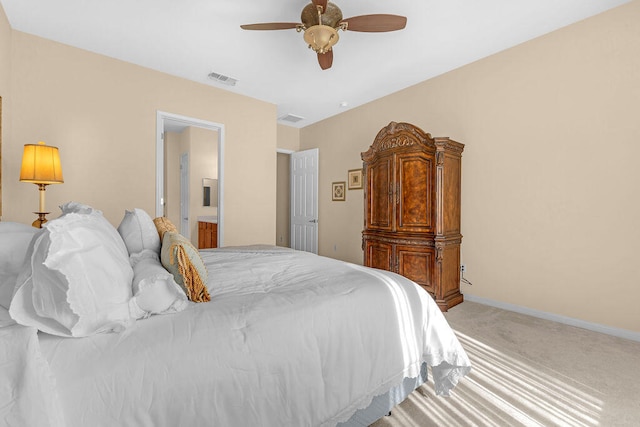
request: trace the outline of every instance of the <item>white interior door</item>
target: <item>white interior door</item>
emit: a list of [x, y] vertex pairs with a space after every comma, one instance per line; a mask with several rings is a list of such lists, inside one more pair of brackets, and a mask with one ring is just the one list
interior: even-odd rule
[[190, 201], [189, 196], [189, 157], [187, 151], [180, 156], [180, 234], [181, 234], [188, 239], [190, 238], [189, 221], [189, 205]]
[[291, 202], [291, 248], [318, 254], [318, 169], [319, 149], [311, 149], [291, 154]]

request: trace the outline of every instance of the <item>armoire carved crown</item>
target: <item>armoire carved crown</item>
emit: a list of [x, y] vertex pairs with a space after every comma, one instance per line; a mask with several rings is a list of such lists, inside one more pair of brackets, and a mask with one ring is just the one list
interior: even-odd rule
[[379, 152], [400, 147], [405, 147], [415, 145], [420, 145], [435, 148], [435, 142], [429, 133], [425, 133], [420, 129], [410, 124], [402, 122], [398, 123], [393, 121], [379, 131], [368, 151], [362, 154], [363, 161], [367, 162]]

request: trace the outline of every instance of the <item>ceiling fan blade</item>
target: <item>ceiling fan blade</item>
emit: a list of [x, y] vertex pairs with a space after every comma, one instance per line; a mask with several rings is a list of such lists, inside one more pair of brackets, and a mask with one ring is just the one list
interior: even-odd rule
[[324, 13], [327, 9], [327, 0], [312, 0], [312, 2], [317, 8], [317, 6], [321, 6], [322, 8], [322, 13]]
[[366, 32], [386, 32], [398, 30], [405, 28], [407, 20], [407, 18], [403, 16], [384, 14], [375, 14], [371, 15], [364, 15], [348, 18], [343, 20], [342, 23], [348, 23], [347, 30], [351, 31]]
[[301, 24], [295, 23], [258, 23], [256, 24], [247, 24], [239, 26], [243, 29], [248, 30], [275, 30], [294, 29]]
[[331, 68], [333, 60], [333, 50], [329, 50], [328, 52], [322, 54], [320, 53], [317, 54], [319, 64], [321, 68], [321, 69], [325, 70], [329, 68]]

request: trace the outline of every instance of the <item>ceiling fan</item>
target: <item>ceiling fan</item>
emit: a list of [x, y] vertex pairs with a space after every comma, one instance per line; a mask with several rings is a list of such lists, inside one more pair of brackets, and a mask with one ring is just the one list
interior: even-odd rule
[[403, 16], [383, 14], [362, 15], [344, 19], [340, 8], [327, 0], [314, 0], [302, 10], [301, 17], [302, 23], [292, 23], [278, 22], [241, 25], [242, 30], [272, 30], [295, 29], [299, 32], [304, 31], [304, 40], [317, 54], [319, 65], [324, 70], [331, 68], [333, 61], [333, 46], [339, 41], [338, 30], [365, 32], [386, 32], [405, 29], [407, 18]]

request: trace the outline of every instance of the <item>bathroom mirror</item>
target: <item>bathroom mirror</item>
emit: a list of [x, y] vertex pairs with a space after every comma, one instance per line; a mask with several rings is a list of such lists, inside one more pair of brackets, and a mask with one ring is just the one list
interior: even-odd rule
[[218, 180], [211, 178], [203, 178], [203, 206], [217, 207], [218, 195]]

